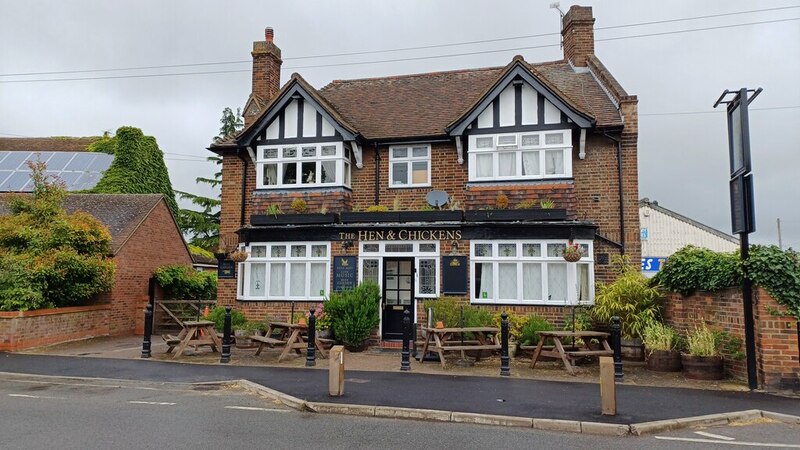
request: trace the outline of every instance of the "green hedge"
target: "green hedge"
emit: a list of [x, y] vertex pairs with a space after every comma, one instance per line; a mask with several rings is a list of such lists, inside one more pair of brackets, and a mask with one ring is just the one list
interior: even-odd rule
[[217, 296], [217, 276], [216, 272], [208, 271], [198, 271], [189, 266], [179, 265], [171, 265], [160, 267], [155, 271], [154, 276], [158, 283], [162, 288], [164, 293], [165, 299], [172, 300], [215, 300]]

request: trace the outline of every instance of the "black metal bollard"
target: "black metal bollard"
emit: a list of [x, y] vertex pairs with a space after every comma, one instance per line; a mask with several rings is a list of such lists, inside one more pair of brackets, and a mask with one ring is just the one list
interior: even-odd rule
[[308, 318], [308, 344], [307, 351], [305, 367], [311, 367], [315, 366], [315, 343], [316, 335], [315, 329], [316, 325], [315, 308], [310, 308], [310, 314]]
[[225, 310], [223, 332], [223, 336], [220, 363], [227, 363], [230, 361], [231, 349], [230, 351], [232, 321], [231, 314], [231, 307], [226, 305]]
[[509, 339], [509, 329], [508, 316], [506, 312], [501, 313], [501, 367], [500, 376], [510, 376], [509, 357], [508, 343]]
[[621, 332], [620, 317], [616, 316], [612, 317], [611, 332], [611, 343], [614, 354], [613, 355], [615, 379], [622, 380], [623, 376], [623, 366], [621, 354]]
[[418, 360], [417, 347], [416, 342], [417, 344], [417, 323], [415, 322], [416, 323], [412, 323], [411, 342], [413, 343], [411, 346], [411, 357]]
[[142, 347], [141, 358], [151, 358], [151, 339], [153, 324], [153, 306], [150, 304], [148, 304], [145, 309], [144, 326], [144, 334]]
[[409, 358], [410, 354], [411, 326], [410, 311], [404, 311], [403, 324], [403, 336], [401, 358], [401, 371], [410, 371], [410, 362]]

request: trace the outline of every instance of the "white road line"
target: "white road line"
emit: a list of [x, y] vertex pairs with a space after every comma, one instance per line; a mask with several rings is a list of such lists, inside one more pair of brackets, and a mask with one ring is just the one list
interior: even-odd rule
[[129, 403], [134, 404], [156, 405], [161, 406], [171, 406], [177, 404], [173, 402], [159, 402], [139, 401], [129, 401]]
[[800, 445], [794, 444], [769, 443], [751, 442], [725, 441], [705, 439], [659, 436], [655, 436], [656, 439], [663, 440], [678, 441], [700, 443], [706, 443], [722, 445], [750, 446], [754, 447], [783, 448], [800, 448]]
[[731, 437], [700, 431], [696, 431], [693, 433], [710, 438], [717, 439], [719, 439], [727, 441], [732, 441], [736, 439]]
[[29, 398], [40, 399], [65, 399], [64, 397], [42, 396], [33, 395], [21, 394], [8, 394], [8, 396], [13, 397]]
[[240, 406], [226, 406], [223, 408], [228, 409], [242, 410], [251, 411], [255, 411], [276, 412], [290, 412], [289, 410], [254, 407]]

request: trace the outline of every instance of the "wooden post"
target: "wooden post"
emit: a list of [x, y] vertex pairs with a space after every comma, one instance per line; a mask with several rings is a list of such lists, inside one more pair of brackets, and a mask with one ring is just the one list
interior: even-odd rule
[[344, 358], [344, 347], [341, 345], [334, 345], [329, 352], [329, 396], [339, 396], [343, 395], [344, 385], [344, 375], [345, 371]]
[[614, 361], [612, 357], [600, 357], [600, 389], [602, 414], [611, 416], [616, 415], [616, 390], [614, 368]]

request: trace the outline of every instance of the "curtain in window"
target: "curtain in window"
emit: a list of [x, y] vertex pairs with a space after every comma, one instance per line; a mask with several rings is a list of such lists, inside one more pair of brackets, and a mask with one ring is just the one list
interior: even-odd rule
[[564, 159], [562, 150], [556, 150], [552, 151], [545, 151], [546, 169], [546, 174], [564, 174]]
[[270, 280], [269, 295], [272, 297], [281, 297], [285, 295], [285, 263], [272, 263], [270, 266]]
[[579, 302], [590, 301], [589, 282], [589, 264], [577, 264], [577, 269], [578, 287], [577, 298]]
[[336, 183], [336, 161], [322, 161], [321, 164], [321, 176], [320, 183]]
[[290, 266], [290, 291], [289, 295], [294, 297], [305, 296], [306, 267], [306, 263], [292, 263]]
[[275, 185], [278, 183], [277, 170], [277, 164], [267, 164], [263, 166], [263, 185]]
[[492, 177], [492, 154], [480, 154], [476, 156], [476, 177]]
[[412, 184], [424, 184], [428, 183], [428, 162], [412, 162]]
[[523, 300], [542, 300], [542, 287], [541, 264], [537, 263], [523, 263]]
[[517, 300], [517, 290], [518, 286], [517, 281], [517, 263], [500, 263], [498, 267], [499, 295], [499, 299], [508, 300]]
[[494, 299], [493, 288], [493, 280], [492, 271], [493, 267], [492, 263], [476, 263], [476, 277], [477, 281], [476, 286], [476, 299]]
[[310, 271], [310, 296], [324, 296], [326, 291], [326, 285], [325, 281], [326, 275], [326, 263], [312, 263]]
[[255, 263], [250, 265], [250, 272], [249, 295], [255, 297], [263, 297], [265, 294], [265, 281], [266, 263]]
[[547, 267], [548, 271], [548, 300], [566, 302], [567, 298], [567, 265], [563, 263], [549, 263]]
[[499, 159], [498, 164], [499, 176], [516, 176], [516, 154], [512, 152], [505, 152], [498, 155]]
[[540, 175], [539, 160], [539, 152], [522, 152], [522, 174], [526, 176], [531, 175]]

